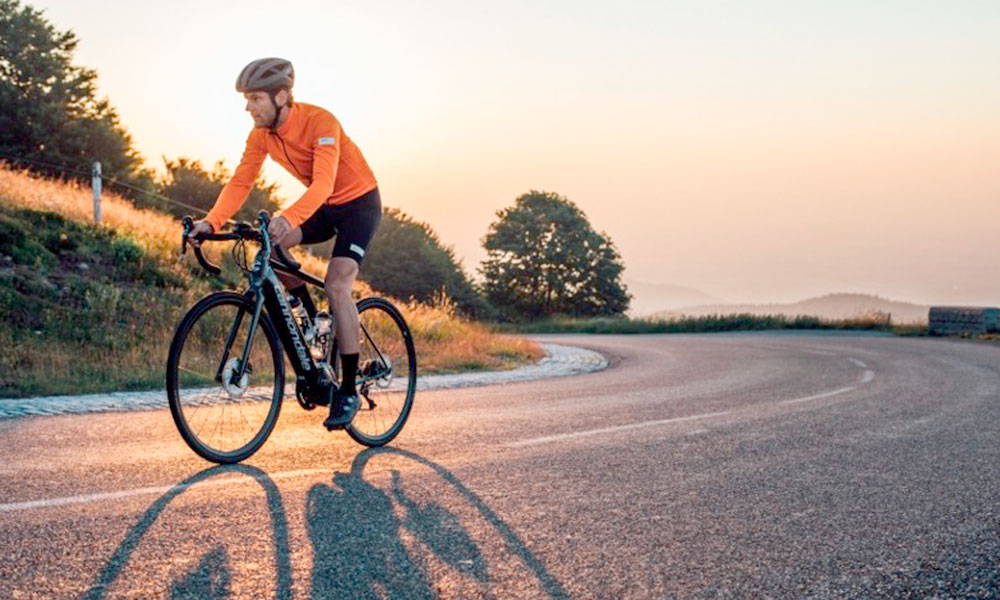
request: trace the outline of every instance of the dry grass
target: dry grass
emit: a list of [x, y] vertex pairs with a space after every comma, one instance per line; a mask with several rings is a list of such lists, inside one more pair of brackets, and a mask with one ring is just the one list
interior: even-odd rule
[[787, 330], [854, 330], [894, 332], [903, 335], [917, 335], [926, 330], [926, 326], [905, 324], [901, 325], [893, 324], [886, 313], [874, 312], [862, 314], [846, 319], [824, 319], [811, 315], [789, 316], [785, 315], [729, 314], [663, 319], [601, 318], [580, 319], [557, 318], [529, 323], [506, 326], [505, 330], [534, 334], [549, 333], [634, 334], [657, 333], [700, 333], [742, 331]]
[[[118, 307], [105, 306], [108, 332], [119, 336], [99, 351], [85, 343], [66, 342], [49, 338], [43, 332], [17, 331], [6, 323], [0, 331], [0, 342], [12, 349], [0, 361], [0, 390], [6, 395], [77, 392], [132, 388], [154, 388], [162, 385], [163, 367], [173, 330], [185, 310], [201, 295], [224, 286], [219, 280], [203, 277], [192, 257], [178, 261], [181, 227], [175, 219], [149, 209], [138, 209], [128, 201], [113, 194], [104, 194], [102, 201], [102, 227], [131, 241], [143, 251], [144, 259], [151, 259], [182, 283], [177, 289], [150, 288], [148, 292], [159, 296], [146, 307], [134, 306], [137, 293], [148, 293], [142, 288], [132, 288]], [[450, 302], [438, 300], [433, 306], [395, 300], [413, 332], [421, 373], [446, 372], [513, 367], [542, 357], [541, 348], [533, 341], [493, 333], [482, 325], [459, 318]], [[54, 213], [81, 223], [93, 223], [92, 191], [75, 183], [42, 179], [0, 164], [0, 201], [4, 206]], [[212, 244], [205, 247], [211, 261], [231, 266], [222, 276], [230, 285], [242, 285], [229, 257], [228, 244]], [[325, 271], [326, 262], [303, 252], [295, 252], [306, 271], [319, 275]], [[375, 294], [365, 283], [357, 282], [354, 292], [358, 298]], [[122, 291], [121, 286], [109, 285], [100, 290], [113, 295]]]
[[456, 314], [456, 306], [448, 296], [439, 296], [432, 305], [411, 302], [400, 307], [413, 332], [422, 369], [438, 372], [454, 372], [481, 369], [485, 358], [486, 366], [492, 369], [505, 369], [515, 367], [525, 362], [539, 359], [544, 355], [537, 343], [520, 337], [500, 335], [491, 331], [482, 325], [459, 318]]
[[[44, 179], [31, 176], [25, 172], [12, 170], [0, 162], [0, 198], [9, 205], [36, 211], [52, 212], [78, 222], [94, 223], [92, 191], [78, 183]], [[130, 238], [140, 246], [148, 256], [166, 263], [179, 253], [180, 230], [177, 221], [166, 215], [151, 210], [139, 209], [127, 201], [113, 194], [105, 193], [102, 197], [102, 225]]]

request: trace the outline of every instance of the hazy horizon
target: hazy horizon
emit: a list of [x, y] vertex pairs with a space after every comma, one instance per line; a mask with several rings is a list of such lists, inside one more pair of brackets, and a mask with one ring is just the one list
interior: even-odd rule
[[[626, 281], [685, 286], [734, 302], [788, 302], [835, 292], [867, 293], [917, 303], [1000, 304], [1000, 286], [991, 276], [1000, 245], [991, 227], [1000, 217], [1000, 35], [1000, 3], [823, 2], [638, 2], [612, 6], [589, 2], [514, 2], [497, 5], [462, 2], [303, 2], [283, 14], [264, 2], [176, 2], [154, 6], [115, 0], [93, 6], [64, 0], [32, 1], [58, 29], [73, 29], [81, 39], [74, 62], [99, 70], [99, 93], [108, 95], [150, 166], [162, 168], [161, 157], [189, 156], [209, 165], [219, 159], [235, 168], [251, 124], [233, 84], [240, 67], [255, 57], [274, 55], [292, 59], [297, 70], [296, 99], [330, 108], [365, 153], [379, 180], [384, 202], [430, 224], [473, 273], [485, 254], [479, 244], [498, 211], [532, 188], [560, 193], [579, 204], [597, 230], [608, 232], [623, 255]], [[264, 172], [292, 200], [303, 188], [272, 162]]]

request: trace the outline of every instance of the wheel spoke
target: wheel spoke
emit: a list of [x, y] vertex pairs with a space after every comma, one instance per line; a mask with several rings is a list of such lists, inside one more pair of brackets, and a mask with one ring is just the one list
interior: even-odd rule
[[413, 398], [415, 382], [410, 376], [415, 370], [413, 347], [405, 323], [394, 307], [383, 300], [367, 299], [360, 303], [361, 338], [360, 369], [361, 375], [356, 382], [365, 402], [352, 423], [349, 433], [359, 442], [369, 445], [381, 445], [395, 437], [406, 421]]
[[185, 367], [178, 367], [178, 369], [186, 373], [188, 373], [204, 379], [208, 381], [214, 382], [214, 376], [207, 375], [193, 370]]
[[[258, 322], [243, 378], [233, 384], [249, 335], [250, 319], [236, 319], [237, 312], [250, 310], [239, 296], [229, 293], [221, 293], [204, 299], [187, 315], [178, 330], [181, 341], [172, 347], [170, 363], [174, 365], [172, 373], [168, 371], [168, 395], [183, 436], [190, 446], [203, 457], [216, 462], [235, 462], [252, 454], [263, 442], [277, 418], [283, 389], [283, 368], [275, 334], [263, 317]], [[223, 363], [223, 382], [217, 383], [215, 374], [226, 351], [227, 340], [232, 342], [228, 358]], [[234, 332], [234, 324], [240, 327]]]

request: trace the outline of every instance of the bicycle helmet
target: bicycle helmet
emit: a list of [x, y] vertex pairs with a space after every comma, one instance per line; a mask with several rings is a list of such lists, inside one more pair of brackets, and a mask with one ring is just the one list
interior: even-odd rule
[[236, 90], [242, 93], [253, 91], [266, 91], [273, 94], [280, 89], [285, 88], [292, 89], [294, 82], [294, 68], [289, 60], [271, 57], [254, 60], [242, 69], [236, 83]]
[[[242, 69], [236, 83], [236, 90], [241, 93], [256, 91], [268, 92], [275, 114], [269, 128], [272, 132], [276, 131], [281, 111], [276, 102], [276, 94], [282, 89], [291, 89], [294, 84], [294, 70], [290, 61], [279, 58], [271, 57], [254, 60]], [[284, 106], [291, 106], [291, 100]]]

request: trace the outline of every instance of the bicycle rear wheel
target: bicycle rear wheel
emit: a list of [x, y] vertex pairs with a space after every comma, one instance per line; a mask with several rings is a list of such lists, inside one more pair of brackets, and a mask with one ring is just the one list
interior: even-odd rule
[[215, 463], [226, 464], [242, 461], [257, 451], [271, 433], [279, 414], [284, 388], [284, 364], [276, 331], [266, 313], [261, 314], [248, 357], [248, 366], [242, 378], [236, 379], [250, 330], [253, 308], [241, 295], [233, 292], [218, 292], [205, 297], [187, 313], [176, 330], [167, 362], [167, 389], [169, 405], [175, 422], [184, 440], [200, 456]]
[[416, 387], [417, 367], [415, 349], [409, 329], [401, 313], [389, 302], [381, 298], [366, 298], [357, 303], [361, 325], [359, 363], [356, 383], [361, 405], [347, 431], [354, 440], [366, 446], [382, 446], [398, 435], [405, 423], [411, 410]]

